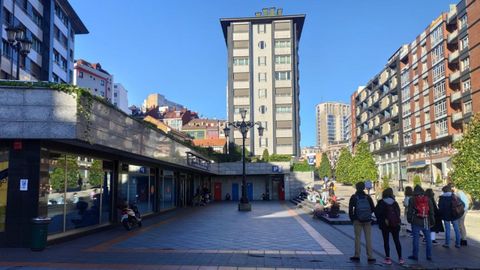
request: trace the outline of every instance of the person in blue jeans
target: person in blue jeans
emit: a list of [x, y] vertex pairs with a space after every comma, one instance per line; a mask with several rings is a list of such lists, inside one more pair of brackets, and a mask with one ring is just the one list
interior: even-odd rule
[[410, 199], [408, 204], [407, 219], [411, 225], [413, 237], [413, 242], [412, 255], [408, 257], [408, 259], [418, 261], [420, 232], [421, 230], [426, 238], [426, 259], [430, 261], [432, 260], [432, 245], [430, 229], [434, 225], [435, 221], [434, 216], [434, 207], [430, 199], [426, 195], [425, 197], [424, 191], [420, 185], [416, 185], [414, 189], [413, 195]]
[[455, 235], [455, 247], [460, 249], [461, 239], [459, 227], [459, 222], [458, 217], [456, 220], [452, 215], [452, 198], [453, 192], [452, 194], [451, 186], [448, 185], [442, 188], [443, 194], [439, 198], [439, 211], [445, 226], [445, 244], [442, 246], [449, 249], [450, 245], [450, 237], [451, 229], [450, 225], [452, 225], [454, 229]]

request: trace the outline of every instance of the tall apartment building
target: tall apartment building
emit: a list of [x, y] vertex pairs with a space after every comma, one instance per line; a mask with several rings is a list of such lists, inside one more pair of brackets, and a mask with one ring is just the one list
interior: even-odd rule
[[[255, 17], [233, 18], [220, 19], [227, 47], [228, 55], [227, 113], [229, 122], [241, 120], [240, 110], [247, 110], [247, 120], [261, 123], [265, 129], [263, 137], [259, 137], [256, 128], [251, 129], [246, 141], [249, 151], [256, 155], [261, 155], [266, 148], [272, 154], [285, 154], [299, 156], [300, 152], [299, 82], [298, 53], [299, 43], [305, 18], [305, 15], [283, 15], [282, 9], [269, 8], [256, 13]], [[237, 144], [242, 145], [242, 137], [240, 131], [232, 131], [230, 138]]]
[[451, 5], [449, 13], [443, 13], [436, 19], [411, 43], [405, 47], [406, 51], [400, 58], [400, 62], [402, 73], [402, 107], [403, 135], [407, 156], [409, 177], [415, 174], [423, 174], [423, 181], [432, 182], [438, 177], [446, 178], [451, 168], [451, 157], [454, 152], [451, 143], [461, 138], [466, 123], [468, 123], [473, 113], [480, 112], [480, 22], [480, 1], [464, 0], [455, 5]]
[[344, 143], [348, 141], [350, 130], [349, 118], [350, 110], [350, 105], [348, 104], [337, 102], [327, 102], [325, 103], [321, 103], [316, 106], [316, 124], [317, 146], [323, 149], [332, 144]]
[[400, 147], [400, 105], [399, 94], [400, 92], [398, 54], [401, 52], [397, 51], [387, 62], [384, 68], [367, 83], [366, 86], [360, 87], [354, 93], [351, 98], [351, 134], [352, 145], [354, 149], [356, 144], [362, 140], [368, 143], [371, 151], [375, 154], [376, 162], [379, 168], [379, 176], [391, 176], [393, 180], [400, 177], [399, 173], [400, 163], [403, 159]]
[[[32, 47], [30, 53], [25, 57], [20, 57], [20, 80], [45, 81], [68, 83], [73, 83], [74, 53], [74, 45], [75, 35], [80, 34], [87, 34], [88, 30], [67, 0], [5, 0], [0, 2], [0, 20], [3, 26], [2, 29], [13, 27], [24, 29], [25, 36], [24, 37], [32, 42]], [[8, 41], [6, 31], [2, 31], [2, 46], [0, 46], [0, 79], [17, 79], [17, 55], [18, 53]]]
[[80, 59], [75, 61], [74, 68], [74, 79], [73, 84], [80, 87], [90, 90], [92, 94], [102, 97], [111, 102], [112, 102], [113, 98], [113, 75], [108, 72], [101, 67], [100, 63], [90, 63], [82, 59]]
[[371, 150], [375, 151], [381, 175], [398, 172], [398, 163], [403, 159], [398, 152], [405, 153], [406, 164], [402, 162], [402, 171], [406, 169], [409, 180], [416, 174], [423, 175], [423, 181], [431, 182], [438, 176], [445, 178], [451, 169], [451, 156], [455, 153], [451, 143], [461, 138], [465, 125], [473, 114], [480, 111], [480, 45], [480, 0], [462, 0], [456, 5], [452, 5], [449, 12], [441, 14], [412, 42], [401, 47], [389, 60], [384, 70], [372, 79], [366, 87], [352, 95], [352, 130], [352, 140], [354, 144], [362, 139], [369, 142]]
[[124, 112], [128, 114], [130, 113], [130, 111], [128, 107], [128, 92], [125, 88], [121, 83], [114, 83], [113, 86], [113, 104], [123, 111]]

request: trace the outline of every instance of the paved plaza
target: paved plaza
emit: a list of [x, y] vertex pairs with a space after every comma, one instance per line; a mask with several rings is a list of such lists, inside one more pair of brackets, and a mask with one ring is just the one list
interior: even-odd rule
[[[236, 203], [214, 203], [205, 207], [179, 209], [146, 220], [143, 228], [128, 233], [121, 227], [101, 232], [63, 243], [49, 246], [44, 252], [32, 252], [26, 249], [0, 249], [0, 269], [369, 269], [402, 268], [397, 264], [387, 266], [380, 264], [383, 257], [383, 246], [378, 228], [373, 228], [374, 246], [377, 263], [368, 265], [364, 256], [360, 263], [351, 263], [348, 258], [353, 253], [353, 232], [351, 225], [343, 225], [331, 226], [315, 219], [289, 203], [271, 202], [254, 202], [252, 212], [238, 212]], [[477, 242], [466, 248], [446, 250], [440, 246], [434, 246], [434, 260], [431, 264], [422, 259], [426, 256], [421, 252], [419, 264], [403, 266], [407, 268], [469, 267], [477, 269], [480, 261], [480, 250]], [[402, 239], [405, 258], [409, 255], [411, 248], [411, 238], [405, 237]], [[394, 262], [398, 261], [394, 255]]]

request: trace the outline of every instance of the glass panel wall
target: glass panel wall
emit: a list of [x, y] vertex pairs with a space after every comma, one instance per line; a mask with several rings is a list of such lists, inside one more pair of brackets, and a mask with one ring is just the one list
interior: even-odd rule
[[0, 232], [4, 232], [5, 231], [6, 209], [7, 201], [8, 179], [9, 156], [9, 150], [0, 148]]
[[165, 169], [163, 179], [163, 208], [166, 209], [173, 208], [174, 206], [174, 179], [174, 175], [172, 171], [166, 171]]
[[155, 170], [148, 167], [125, 164], [122, 164], [122, 171], [120, 175], [119, 196], [119, 202], [135, 203], [137, 206], [141, 214], [153, 212], [155, 208]]
[[53, 234], [110, 222], [112, 198], [111, 194], [112, 182], [112, 167], [110, 162], [94, 158], [50, 151], [43, 149], [42, 153], [40, 179], [40, 187], [39, 214], [50, 217], [53, 220], [49, 226], [49, 234]]

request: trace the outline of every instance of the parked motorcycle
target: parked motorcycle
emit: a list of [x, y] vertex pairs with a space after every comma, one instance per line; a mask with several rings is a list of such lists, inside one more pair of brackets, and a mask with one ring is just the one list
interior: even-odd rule
[[121, 218], [121, 222], [127, 231], [129, 231], [136, 226], [141, 227], [142, 225], [141, 216], [137, 206], [133, 203], [127, 206], [126, 206], [122, 209]]

